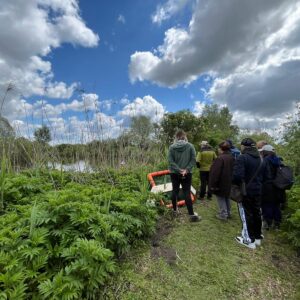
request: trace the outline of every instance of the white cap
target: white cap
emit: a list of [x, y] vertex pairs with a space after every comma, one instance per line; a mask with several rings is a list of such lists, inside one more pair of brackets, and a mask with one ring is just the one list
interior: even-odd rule
[[201, 146], [207, 146], [208, 144], [208, 142], [206, 141], [202, 141], [201, 144]]
[[259, 150], [260, 152], [263, 151], [275, 152], [275, 150], [273, 146], [268, 144], [269, 145], [265, 145], [260, 149]]

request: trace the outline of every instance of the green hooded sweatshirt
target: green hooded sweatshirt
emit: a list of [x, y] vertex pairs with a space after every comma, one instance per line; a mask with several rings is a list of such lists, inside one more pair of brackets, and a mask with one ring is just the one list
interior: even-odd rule
[[170, 146], [169, 151], [168, 157], [169, 165], [169, 169], [171, 173], [175, 173], [179, 174], [181, 169], [186, 169], [188, 173], [192, 173], [192, 169], [196, 164], [196, 152], [194, 146], [186, 141], [182, 140], [179, 140]]

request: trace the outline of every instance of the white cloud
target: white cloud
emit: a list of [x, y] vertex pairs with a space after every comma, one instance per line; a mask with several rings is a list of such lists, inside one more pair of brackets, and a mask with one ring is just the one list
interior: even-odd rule
[[163, 5], [158, 5], [155, 12], [151, 17], [153, 23], [161, 24], [164, 21], [169, 19], [174, 15], [184, 8], [190, 1], [191, 0], [169, 0]]
[[204, 108], [205, 107], [205, 103], [200, 101], [196, 101], [194, 102], [193, 113], [197, 116], [201, 116]]
[[187, 28], [174, 27], [166, 30], [163, 44], [153, 51], [137, 52], [131, 55], [129, 73], [131, 82], [140, 81], [150, 81], [162, 86], [173, 87], [183, 84], [188, 84], [204, 75], [208, 79], [207, 84], [211, 84], [211, 88], [208, 88], [206, 95], [219, 104], [227, 104], [230, 110], [245, 113], [250, 113], [252, 117], [277, 119], [277, 114], [290, 111], [300, 95], [299, 81], [300, 67], [300, 3], [296, 0], [269, 0], [265, 1], [255, 0], [249, 1], [229, 0], [225, 1], [209, 0], [196, 1], [193, 15]]
[[18, 108], [9, 102], [17, 103], [22, 97], [39, 96], [65, 99], [71, 97], [76, 87], [75, 83], [68, 86], [63, 82], [55, 82], [51, 64], [47, 59], [47, 55], [54, 49], [66, 42], [86, 47], [92, 47], [97, 46], [99, 39], [98, 35], [86, 26], [80, 15], [78, 3], [76, 0], [31, 0], [27, 1], [19, 0], [0, 0], [1, 11], [0, 16], [0, 28], [6, 28], [0, 31], [0, 38], [1, 42], [0, 53], [0, 95], [5, 90], [9, 83], [14, 84], [14, 93], [11, 92], [7, 95], [3, 114], [10, 115], [14, 115]]
[[162, 118], [165, 112], [166, 112], [164, 108], [161, 103], [160, 103], [151, 96], [147, 95], [142, 98], [137, 98], [132, 102], [128, 104], [124, 107], [122, 111], [119, 112], [119, 115], [125, 117], [133, 117], [143, 115], [149, 117], [152, 121], [153, 122], [157, 122], [161, 121]]
[[121, 14], [120, 14], [117, 19], [117, 21], [123, 24], [127, 23], [126, 22], [126, 21], [125, 17]]

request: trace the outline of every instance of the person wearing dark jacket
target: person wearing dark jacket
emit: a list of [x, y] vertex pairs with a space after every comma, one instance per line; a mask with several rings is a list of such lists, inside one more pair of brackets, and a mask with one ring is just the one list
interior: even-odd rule
[[231, 208], [230, 201], [229, 197], [230, 193], [234, 159], [230, 151], [230, 144], [226, 141], [219, 144], [219, 155], [212, 165], [210, 170], [209, 189], [212, 193], [216, 195], [219, 207], [219, 213], [217, 214], [217, 218], [225, 221], [231, 217]]
[[176, 134], [174, 143], [170, 146], [169, 151], [168, 157], [170, 174], [172, 183], [172, 204], [174, 213], [176, 214], [178, 210], [177, 203], [180, 187], [181, 184], [184, 197], [185, 201], [190, 218], [191, 221], [199, 221], [199, 216], [193, 210], [193, 206], [191, 198], [192, 168], [196, 165], [196, 154], [194, 146], [192, 144], [188, 143], [186, 135], [184, 131], [179, 130]]
[[255, 143], [251, 138], [244, 138], [241, 143], [241, 154], [235, 162], [233, 170], [233, 184], [240, 185], [245, 184], [245, 191], [246, 195], [243, 198], [242, 203], [239, 203], [239, 211], [243, 225], [242, 236], [236, 237], [236, 241], [243, 245], [247, 246], [249, 248], [254, 249], [260, 244], [263, 237], [261, 230], [262, 225], [261, 216], [261, 198], [262, 182], [263, 182], [265, 166], [261, 159]]
[[273, 185], [273, 180], [275, 179], [277, 171], [281, 164], [281, 160], [275, 153], [275, 149], [270, 145], [264, 145], [260, 150], [263, 158], [266, 165], [265, 179], [263, 183], [262, 192], [262, 211], [264, 223], [264, 229], [269, 230], [272, 226], [273, 220], [275, 229], [279, 229], [281, 221], [281, 213], [280, 206], [284, 201], [284, 190], [279, 189]]

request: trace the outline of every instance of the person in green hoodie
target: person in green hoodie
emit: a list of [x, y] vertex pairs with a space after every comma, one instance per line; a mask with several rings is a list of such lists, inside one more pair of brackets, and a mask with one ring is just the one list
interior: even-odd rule
[[[202, 141], [200, 145], [201, 149], [196, 158], [197, 166], [200, 170], [200, 191], [199, 196], [200, 200], [204, 200], [204, 196], [205, 196], [209, 181], [209, 175], [211, 166], [213, 162], [217, 157], [215, 152], [213, 151], [211, 146], [209, 145], [207, 141]], [[208, 189], [207, 194], [207, 199], [211, 199], [212, 195], [210, 191]]]
[[190, 219], [192, 222], [199, 221], [200, 219], [197, 213], [194, 212], [191, 197], [192, 170], [196, 163], [196, 154], [194, 146], [188, 142], [185, 132], [182, 130], [178, 130], [176, 134], [174, 143], [170, 146], [168, 156], [169, 167], [172, 184], [172, 200], [173, 210], [176, 215], [178, 211], [177, 204], [180, 187], [181, 185]]

